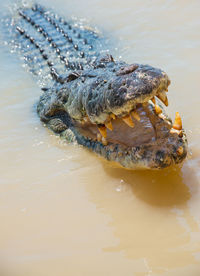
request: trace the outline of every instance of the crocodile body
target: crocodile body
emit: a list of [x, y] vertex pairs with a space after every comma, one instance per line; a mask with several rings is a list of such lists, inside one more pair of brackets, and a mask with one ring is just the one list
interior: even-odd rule
[[161, 70], [148, 65], [130, 64], [120, 61], [115, 61], [111, 54], [105, 54], [105, 50], [102, 46], [101, 39], [94, 31], [80, 26], [74, 22], [69, 22], [38, 5], [20, 8], [12, 21], [11, 31], [14, 38], [14, 42], [23, 54], [25, 62], [29, 66], [29, 70], [39, 78], [43, 93], [37, 105], [37, 110], [41, 120], [56, 133], [66, 139], [75, 141], [99, 154], [108, 160], [118, 162], [123, 166], [131, 169], [140, 168], [148, 168], [155, 169], [164, 168], [173, 164], [181, 163], [187, 153], [187, 144], [185, 132], [180, 125], [179, 117], [175, 125], [162, 111], [162, 106], [155, 105], [155, 95], [167, 104], [165, 91], [170, 83], [167, 74]]

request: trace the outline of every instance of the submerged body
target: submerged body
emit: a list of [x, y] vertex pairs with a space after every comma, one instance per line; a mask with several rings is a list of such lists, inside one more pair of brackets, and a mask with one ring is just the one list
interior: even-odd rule
[[[156, 97], [160, 99], [164, 104], [168, 105], [166, 93], [170, 81], [166, 73], [161, 70], [147, 65], [133, 64], [129, 65], [124, 62], [116, 62], [111, 55], [102, 54], [98, 47], [98, 36], [92, 31], [74, 26], [54, 15], [40, 6], [35, 6], [19, 9], [18, 15], [12, 23], [15, 39], [18, 43], [31, 70], [36, 75], [45, 74], [54, 81], [47, 87], [42, 87], [43, 93], [37, 105], [37, 110], [40, 117], [52, 130], [68, 140], [76, 141], [104, 157], [108, 160], [117, 162], [128, 169], [145, 168], [158, 169], [182, 162], [187, 153], [187, 145], [186, 136], [182, 128], [181, 120], [178, 112], [174, 124], [162, 111], [162, 106], [156, 104]], [[39, 56], [39, 61], [33, 55]]]

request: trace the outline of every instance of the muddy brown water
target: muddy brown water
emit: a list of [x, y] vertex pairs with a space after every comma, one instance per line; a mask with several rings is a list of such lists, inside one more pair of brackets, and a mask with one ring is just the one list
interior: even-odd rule
[[175, 111], [180, 111], [189, 141], [189, 155], [181, 168], [172, 168], [161, 171], [131, 171], [116, 167], [83, 148], [65, 143], [42, 126], [36, 114], [34, 105], [40, 94], [40, 90], [31, 77], [21, 66], [16, 56], [11, 54], [1, 47], [0, 52], [1, 65], [0, 70], [0, 223], [0, 276], [98, 276], [102, 275], [129, 276], [200, 276], [200, 127], [199, 123], [200, 111], [199, 83], [200, 37], [200, 2], [196, 0], [187, 1], [173, 0], [168, 1], [154, 0], [150, 1], [128, 0], [121, 1], [90, 0], [86, 1], [74, 0], [57, 0], [56, 4], [51, 0], [42, 2], [51, 7], [56, 6], [56, 10], [62, 14], [72, 15], [86, 19], [93, 26], [98, 26], [100, 30], [104, 30], [115, 40], [120, 40], [120, 54], [125, 61], [146, 63], [163, 68], [169, 75], [172, 82], [168, 95], [170, 104], [166, 111], [174, 118]]

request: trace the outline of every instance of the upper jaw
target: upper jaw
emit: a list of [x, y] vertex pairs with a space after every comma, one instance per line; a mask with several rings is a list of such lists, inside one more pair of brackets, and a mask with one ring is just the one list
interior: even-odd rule
[[72, 118], [80, 122], [88, 118], [92, 123], [100, 125], [110, 121], [110, 116], [114, 115], [120, 117], [120, 118], [128, 115], [131, 111], [135, 109], [137, 105], [146, 103], [155, 96], [158, 96], [167, 106], [167, 99], [165, 91], [167, 91], [170, 81], [166, 73], [159, 69], [146, 65], [135, 64], [131, 65], [124, 64], [123, 66], [121, 65], [113, 65], [113, 67], [105, 70], [100, 69], [96, 78], [89, 79], [82, 91], [86, 90], [86, 93], [82, 92], [80, 98], [71, 99], [76, 107], [76, 112], [71, 104], [65, 107]]
[[[160, 69], [154, 68], [148, 65], [137, 65], [138, 67], [132, 73], [126, 74], [122, 76], [119, 76], [113, 84], [113, 88], [112, 93], [108, 94], [107, 101], [109, 104], [108, 109], [117, 116], [122, 117], [129, 114], [133, 109], [135, 109], [138, 104], [144, 104], [156, 96], [167, 106], [168, 102], [166, 92], [168, 91], [168, 87], [170, 83], [170, 81], [166, 73]], [[116, 91], [120, 91], [117, 94]]]

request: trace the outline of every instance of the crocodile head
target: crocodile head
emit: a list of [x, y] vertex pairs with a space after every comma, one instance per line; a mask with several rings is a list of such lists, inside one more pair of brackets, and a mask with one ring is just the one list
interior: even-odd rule
[[177, 112], [174, 124], [171, 120], [164, 112], [163, 106], [161, 102], [168, 106], [168, 100], [166, 94], [170, 81], [166, 73], [159, 69], [146, 65], [135, 64], [129, 65], [122, 62], [117, 63], [112, 60], [102, 59], [95, 64], [93, 69], [89, 69], [85, 71], [71, 74], [68, 78], [68, 82], [62, 89], [57, 92], [57, 96], [63, 105], [63, 109], [68, 113], [71, 119], [71, 124], [70, 128], [74, 134], [78, 143], [83, 145], [91, 149], [107, 159], [113, 161], [120, 163], [123, 167], [134, 169], [144, 168], [157, 169], [164, 168], [174, 164], [181, 163], [186, 156], [187, 152], [187, 142], [185, 133], [182, 127], [180, 115]]

